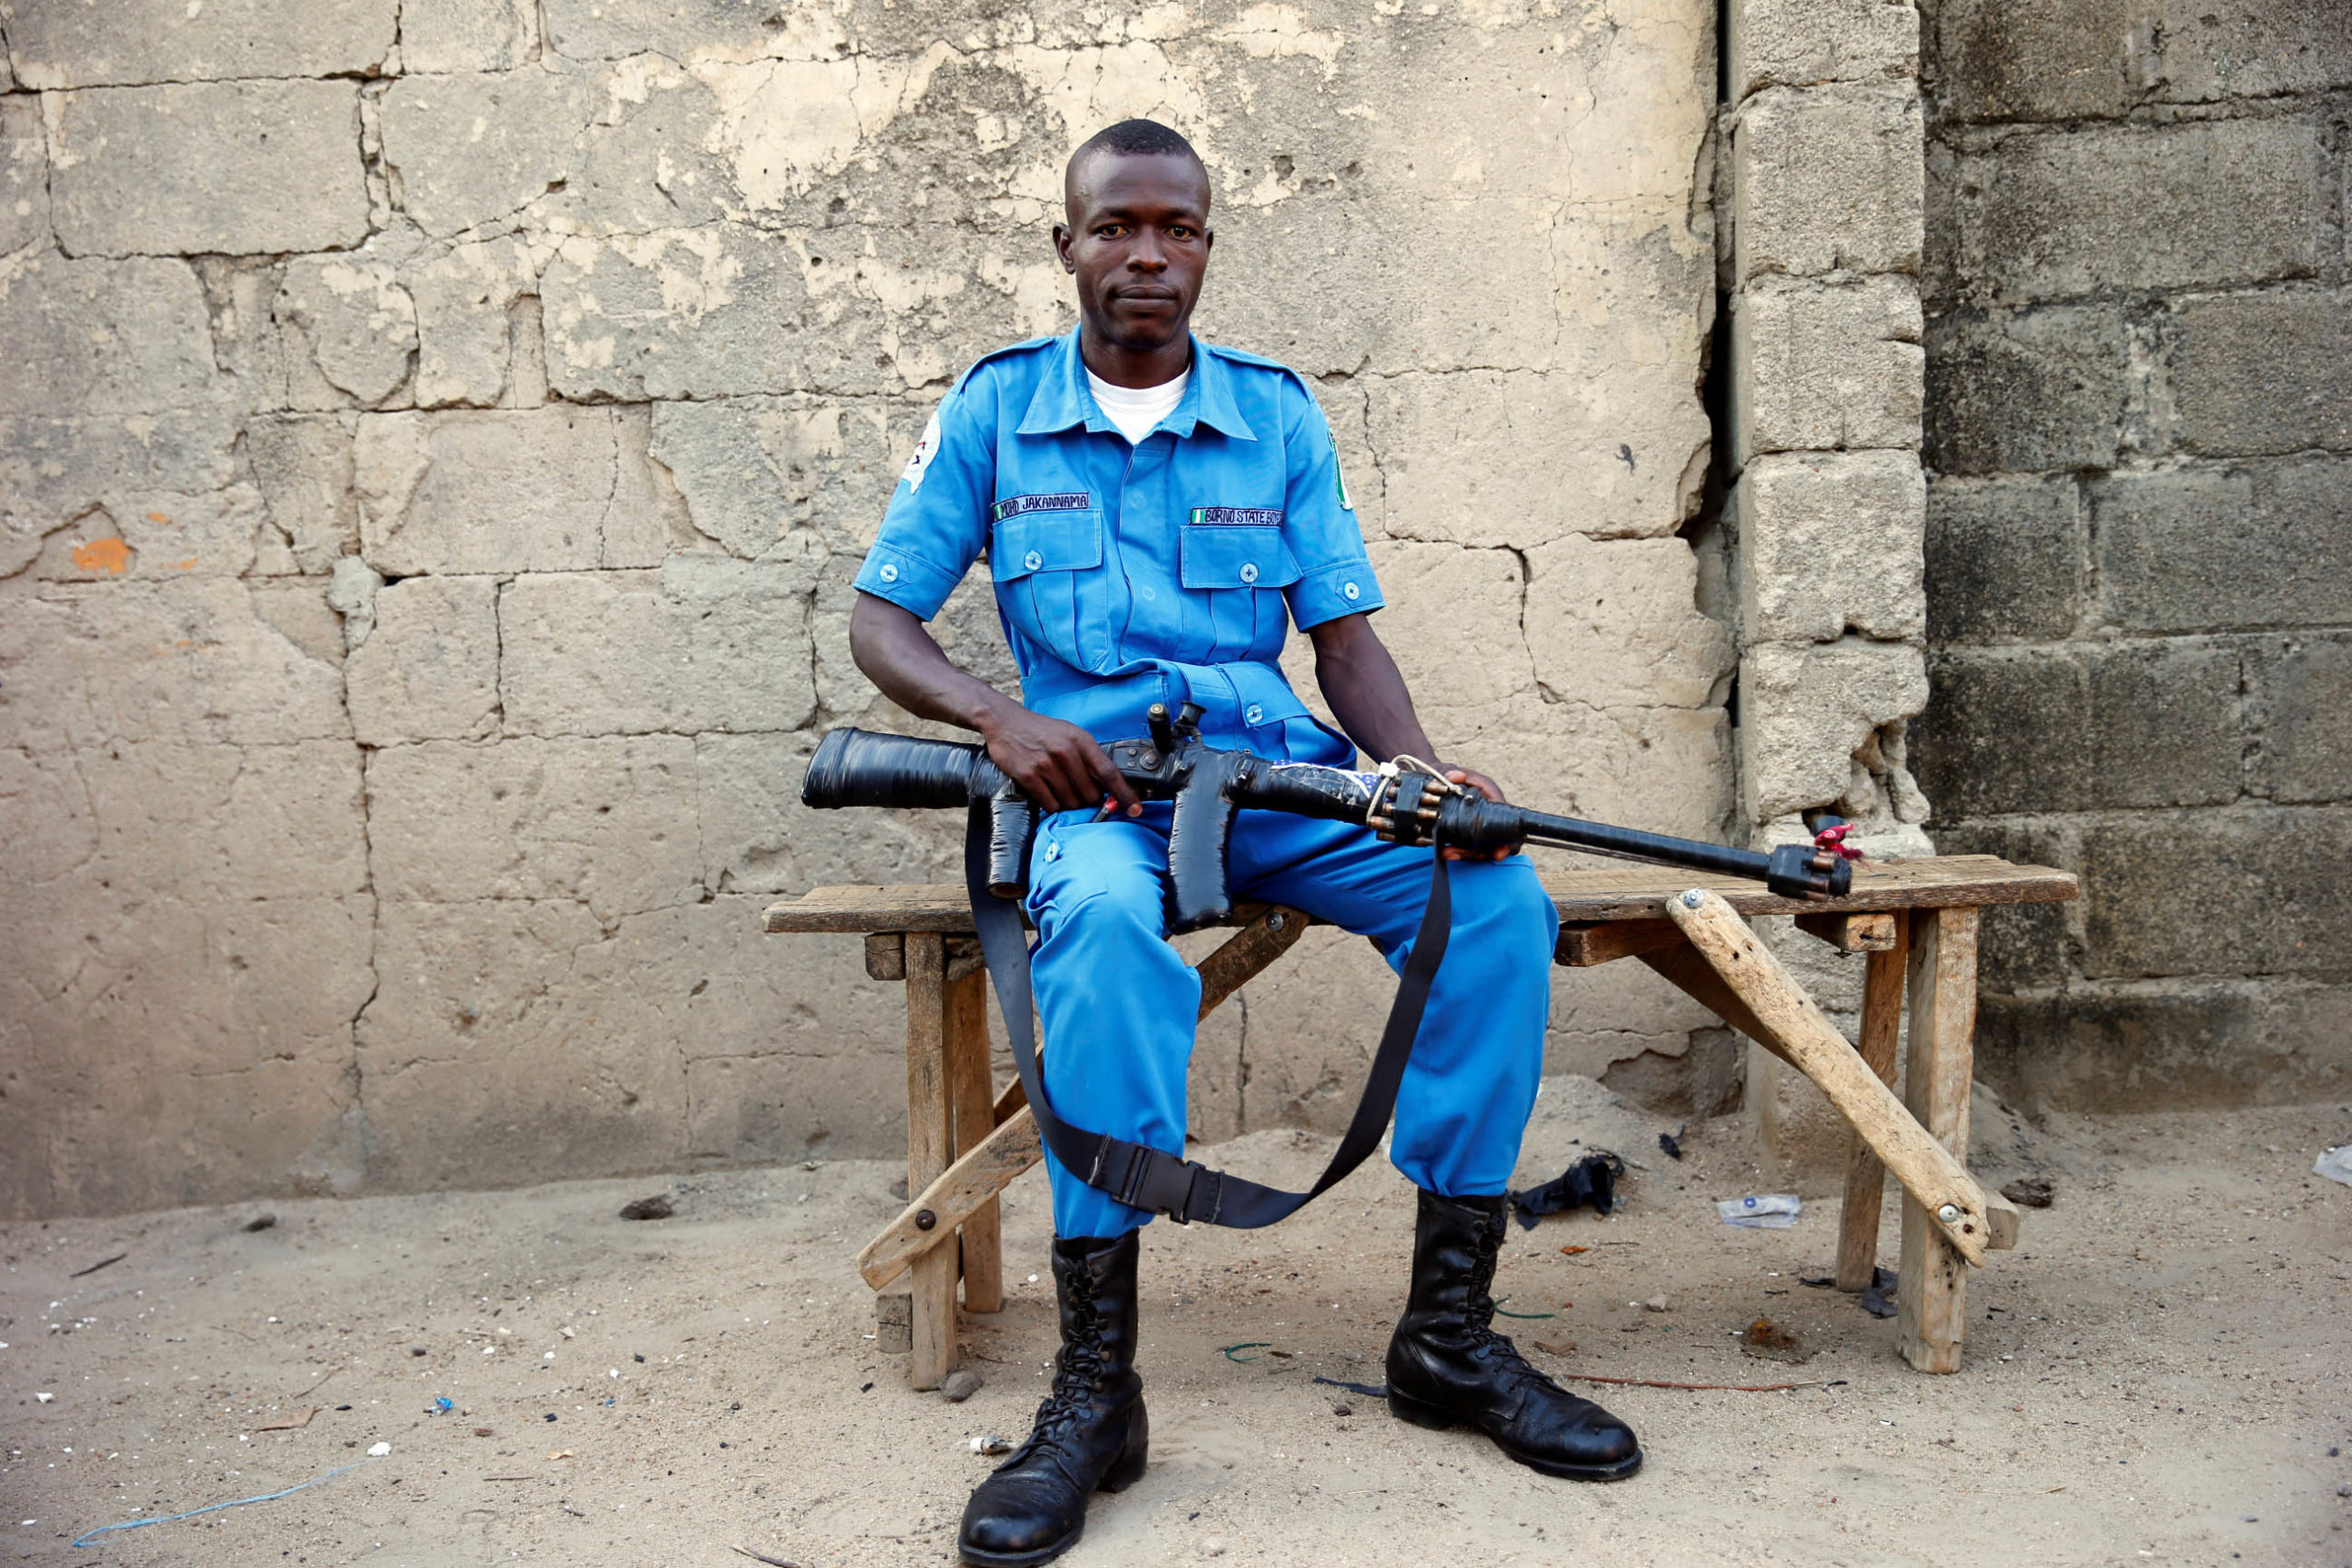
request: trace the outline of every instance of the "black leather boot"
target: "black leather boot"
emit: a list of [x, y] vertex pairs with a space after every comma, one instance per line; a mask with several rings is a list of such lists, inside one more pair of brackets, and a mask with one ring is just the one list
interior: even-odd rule
[[1439, 1430], [1464, 1422], [1486, 1433], [1513, 1460], [1548, 1475], [1582, 1480], [1615, 1480], [1633, 1475], [1643, 1459], [1631, 1427], [1592, 1402], [1566, 1393], [1527, 1363], [1509, 1339], [1491, 1327], [1495, 1308], [1490, 1291], [1507, 1224], [1505, 1197], [1448, 1198], [1425, 1190], [1419, 1193], [1410, 1295], [1386, 1356], [1390, 1411], [1403, 1420]]
[[1144, 1474], [1149, 1424], [1136, 1371], [1137, 1232], [1116, 1238], [1057, 1238], [1051, 1261], [1058, 1295], [1062, 1342], [1051, 1392], [1040, 1406], [1029, 1439], [974, 1491], [964, 1513], [958, 1544], [965, 1562], [989, 1568], [1042, 1563], [1058, 1556], [1080, 1540], [1091, 1494], [1122, 1492]]

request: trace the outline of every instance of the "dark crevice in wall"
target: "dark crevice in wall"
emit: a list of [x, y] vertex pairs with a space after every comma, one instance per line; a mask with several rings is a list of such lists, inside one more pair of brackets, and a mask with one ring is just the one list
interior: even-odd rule
[[[1693, 553], [1697, 568], [1696, 606], [1702, 615], [1736, 629], [1737, 612], [1734, 568], [1735, 521], [1730, 503], [1736, 469], [1732, 436], [1731, 324], [1730, 269], [1719, 262], [1714, 276], [1715, 299], [1710, 332], [1702, 345], [1697, 392], [1710, 432], [1707, 466], [1696, 508], [1676, 533]], [[1747, 1050], [1733, 1032], [1711, 1026], [1692, 1032], [1681, 1055], [1673, 1057], [1650, 1050], [1612, 1063], [1601, 1075], [1602, 1084], [1662, 1113], [1715, 1117], [1738, 1111], [1745, 1100]], [[1731, 78], [1729, 46], [1729, 0], [1718, 6], [1715, 19], [1715, 118], [1713, 152], [1701, 162], [1708, 176], [1703, 186], [1694, 180], [1693, 201], [1712, 209], [1720, 259], [1728, 186], [1728, 145], [1724, 129], [1734, 106], [1721, 102]], [[1739, 721], [1736, 664], [1709, 694], [1710, 705], [1720, 703], [1735, 738]], [[1736, 739], [1725, 759], [1735, 773], [1728, 799], [1738, 799]], [[1729, 842], [1737, 829], [1736, 807], [1716, 829]]]

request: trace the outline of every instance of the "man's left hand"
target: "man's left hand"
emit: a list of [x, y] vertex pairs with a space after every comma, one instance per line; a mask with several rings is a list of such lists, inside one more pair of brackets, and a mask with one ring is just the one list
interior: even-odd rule
[[[1440, 763], [1440, 770], [1445, 778], [1454, 784], [1475, 789], [1490, 800], [1498, 804], [1506, 803], [1503, 793], [1495, 782], [1482, 773]], [[1447, 859], [1456, 861], [1471, 858], [1498, 862], [1520, 852], [1521, 846], [1514, 844], [1487, 853], [1474, 854], [1456, 849], [1448, 849], [1443, 852]]]

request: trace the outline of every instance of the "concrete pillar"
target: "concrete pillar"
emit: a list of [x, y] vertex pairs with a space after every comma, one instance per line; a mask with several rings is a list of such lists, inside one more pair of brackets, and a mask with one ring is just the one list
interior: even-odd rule
[[[1924, 380], [1919, 274], [1924, 226], [1924, 148], [1917, 9], [1877, 0], [1732, 0], [1728, 7], [1720, 261], [1730, 310], [1728, 539], [1738, 615], [1737, 760], [1744, 829], [1758, 846], [1804, 836], [1804, 812], [1827, 807], [1860, 824], [1871, 854], [1932, 852], [1921, 828], [1928, 806], [1905, 764], [1905, 723], [1927, 704], [1923, 573], [1926, 491], [1919, 460]], [[1845, 1129], [1808, 1083], [1751, 1049], [1747, 1100], [1762, 1165], [1775, 1184], [1826, 1192], [1841, 1179]], [[1860, 999], [1860, 964], [1787, 929], [1766, 934], [1833, 1015], [1851, 1028]]]

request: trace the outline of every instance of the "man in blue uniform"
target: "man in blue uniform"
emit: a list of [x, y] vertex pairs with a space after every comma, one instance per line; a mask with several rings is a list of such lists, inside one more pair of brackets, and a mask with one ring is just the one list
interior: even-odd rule
[[[1199, 977], [1163, 939], [1169, 807], [1139, 804], [1100, 744], [1144, 733], [1149, 705], [1198, 704], [1206, 741], [1273, 758], [1351, 765], [1356, 753], [1435, 758], [1399, 673], [1366, 618], [1383, 604], [1322, 412], [1295, 371], [1189, 333], [1213, 243], [1206, 171], [1183, 138], [1150, 121], [1125, 121], [1097, 135], [1071, 157], [1056, 250], [1078, 285], [1080, 328], [989, 355], [963, 375], [930, 421], [857, 579], [851, 646], [862, 670], [908, 711], [972, 729], [1043, 811], [1028, 892], [1047, 1098], [1070, 1123], [1181, 1155]], [[1492, 1326], [1490, 1285], [1507, 1219], [1503, 1196], [1540, 1076], [1557, 915], [1523, 856], [1453, 867], [1453, 932], [1397, 1098], [1391, 1158], [1421, 1190], [1408, 1306], [1387, 1353], [1391, 1409], [1417, 1425], [1483, 1429], [1514, 1459], [1551, 1475], [1612, 1480], [1638, 1468], [1640, 1449], [1623, 1423], [1542, 1378]], [[1143, 1472], [1149, 1431], [1135, 1361], [1136, 1231], [1150, 1216], [1091, 1186], [1048, 1154], [1063, 1350], [1031, 1438], [971, 1497], [960, 1537], [965, 1560], [983, 1566], [1047, 1562], [1078, 1540], [1091, 1493], [1122, 1490]], [[1290, 905], [1367, 936], [1401, 967], [1428, 898], [1430, 852], [1384, 844], [1361, 827], [1247, 811], [1232, 826], [1228, 878], [1234, 896]], [[1018, 703], [952, 664], [922, 626], [984, 551], [1023, 686]], [[1317, 682], [1345, 736], [1312, 717], [1276, 663], [1293, 623], [1312, 639]], [[1447, 776], [1502, 798], [1483, 775], [1449, 767]]]

